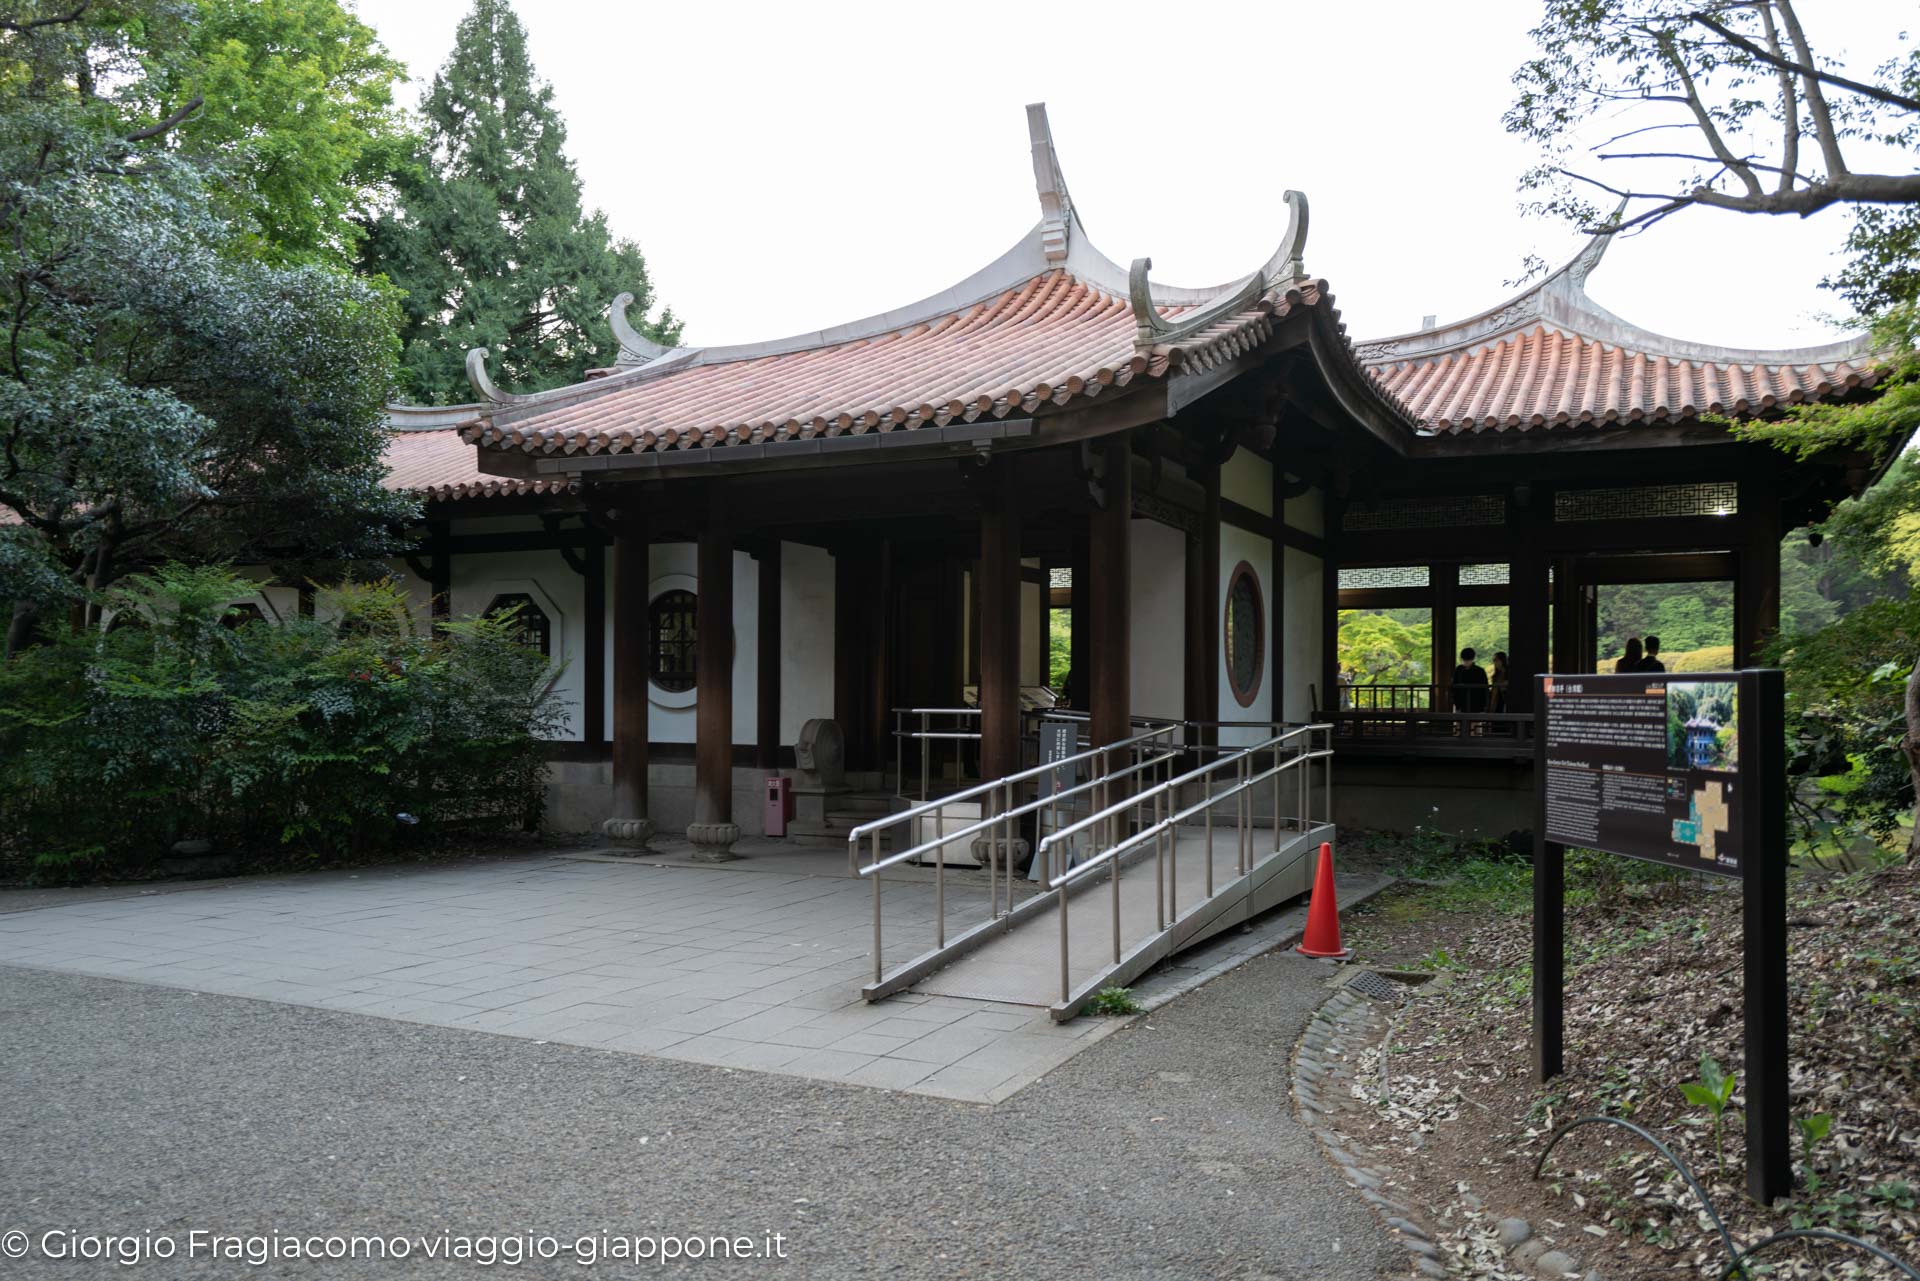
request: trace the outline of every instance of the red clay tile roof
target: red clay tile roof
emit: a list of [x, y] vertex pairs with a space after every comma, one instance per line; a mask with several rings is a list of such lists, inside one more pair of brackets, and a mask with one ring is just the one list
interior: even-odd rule
[[[1136, 350], [1129, 299], [1096, 287], [1064, 269], [1046, 270], [991, 297], [920, 322], [829, 345], [752, 354], [690, 352], [521, 403], [502, 404], [463, 431], [478, 445], [566, 454], [698, 448], [944, 425], [1057, 405], [1183, 368], [1202, 368], [1250, 349], [1269, 337], [1275, 318], [1324, 298], [1322, 282], [1308, 281], [1280, 296], [1269, 296], [1180, 342]], [[1191, 305], [1161, 308], [1175, 318]]]
[[1780, 405], [1838, 397], [1872, 382], [1875, 373], [1868, 361], [1842, 360], [1794, 365], [1695, 360], [1633, 350], [1539, 324], [1474, 348], [1435, 357], [1374, 366], [1374, 376], [1431, 430], [1453, 432], [1560, 426], [1673, 422], [1708, 413], [1737, 417], [1756, 415]]
[[384, 456], [389, 469], [386, 481], [387, 488], [414, 492], [430, 502], [464, 498], [554, 492], [564, 488], [564, 481], [524, 480], [485, 475], [479, 471], [476, 452], [455, 427], [425, 430], [411, 429], [395, 431]]
[[1762, 414], [1780, 405], [1840, 397], [1872, 383], [1879, 375], [1864, 338], [1817, 347], [1774, 351], [1722, 347], [1655, 334], [1607, 311], [1585, 294], [1585, 280], [1605, 254], [1610, 238], [1602, 235], [1559, 271], [1499, 307], [1455, 323], [1356, 345], [1358, 354], [1382, 389], [1401, 398], [1427, 431], [1456, 433], [1578, 426], [1625, 426], [1681, 421], [1706, 413], [1737, 417]]

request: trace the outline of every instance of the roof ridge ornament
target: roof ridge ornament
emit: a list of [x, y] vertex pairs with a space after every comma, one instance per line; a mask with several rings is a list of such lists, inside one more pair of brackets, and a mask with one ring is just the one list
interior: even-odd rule
[[664, 346], [646, 337], [628, 320], [627, 311], [635, 303], [635, 295], [629, 291], [622, 291], [612, 300], [608, 312], [609, 323], [621, 348], [621, 363], [643, 365], [659, 359], [677, 349]]
[[527, 399], [527, 397], [508, 393], [498, 388], [491, 379], [487, 366], [489, 347], [480, 346], [468, 350], [465, 357], [465, 367], [470, 384], [483, 401], [498, 405], [510, 404]]
[[1064, 264], [1068, 256], [1068, 245], [1074, 220], [1072, 204], [1051, 134], [1046, 106], [1044, 102], [1030, 104], [1026, 107], [1035, 180], [1042, 212], [1041, 241], [1046, 260], [1052, 264]]
[[1161, 314], [1153, 300], [1149, 274], [1152, 264], [1151, 257], [1133, 259], [1129, 275], [1129, 295], [1136, 326], [1135, 347], [1145, 348], [1182, 341], [1232, 315], [1251, 308], [1267, 290], [1268, 282], [1265, 271], [1256, 271], [1238, 287], [1171, 320]]
[[1280, 245], [1263, 269], [1263, 274], [1276, 283], [1305, 278], [1307, 273], [1304, 263], [1304, 249], [1309, 229], [1309, 206], [1305, 193], [1289, 189], [1282, 195], [1289, 211], [1288, 223]]
[[1583, 293], [1586, 281], [1592, 272], [1600, 263], [1620, 227], [1620, 223], [1626, 212], [1629, 201], [1623, 199], [1610, 221], [1611, 225], [1604, 231], [1591, 233], [1590, 243], [1582, 248], [1563, 270], [1566, 279], [1575, 291]]

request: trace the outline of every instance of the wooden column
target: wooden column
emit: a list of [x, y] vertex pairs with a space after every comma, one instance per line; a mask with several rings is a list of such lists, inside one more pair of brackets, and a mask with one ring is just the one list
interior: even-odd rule
[[1091, 621], [1091, 578], [1088, 539], [1083, 531], [1075, 536], [1072, 543], [1070, 562], [1069, 649], [1069, 669], [1066, 695], [1070, 708], [1083, 711], [1089, 707], [1088, 693], [1091, 671], [1087, 639]]
[[[1186, 678], [1184, 690], [1185, 719], [1202, 722], [1221, 720], [1219, 686], [1223, 605], [1221, 584], [1219, 466], [1207, 465], [1198, 469], [1197, 477], [1205, 489], [1198, 529], [1188, 534], [1186, 564]], [[1189, 732], [1189, 742], [1211, 744], [1218, 740], [1218, 730], [1210, 726]]]
[[[1452, 710], [1451, 678], [1453, 669], [1458, 659], [1457, 628], [1457, 604], [1458, 564], [1450, 563], [1430, 565], [1432, 661], [1432, 677], [1436, 710]], [[1485, 667], [1486, 657], [1476, 655], [1476, 662]]]
[[1131, 447], [1127, 434], [1123, 433], [1108, 437], [1101, 445], [1104, 461], [1104, 507], [1089, 518], [1089, 624], [1088, 628], [1090, 741], [1095, 746], [1131, 738], [1130, 532], [1132, 505]]
[[981, 518], [977, 624], [979, 633], [979, 706], [981, 713], [981, 769], [983, 779], [998, 779], [1018, 771], [1020, 715], [1019, 673], [1022, 573], [1020, 558], [1020, 516], [1010, 470], [1000, 461], [988, 479]]
[[602, 829], [607, 839], [643, 845], [653, 832], [648, 798], [649, 700], [649, 662], [648, 589], [650, 581], [649, 545], [644, 516], [629, 512], [618, 522], [612, 552], [613, 628], [613, 711], [611, 741], [611, 812]]
[[758, 768], [772, 772], [780, 768], [782, 623], [781, 615], [783, 570], [782, 543], [772, 536], [760, 550], [758, 560], [757, 759]]
[[1552, 504], [1551, 494], [1535, 486], [1523, 499], [1517, 494], [1510, 506], [1510, 540], [1514, 549], [1509, 572], [1509, 709], [1514, 712], [1532, 712], [1537, 677], [1549, 671], [1549, 559], [1543, 551]]
[[843, 733], [847, 768], [855, 770], [871, 769], [871, 747], [865, 738], [869, 722], [866, 712], [866, 635], [863, 605], [869, 586], [866, 575], [872, 559], [866, 549], [855, 544], [835, 547], [834, 718]]
[[606, 743], [606, 673], [607, 661], [606, 612], [607, 564], [606, 545], [596, 533], [591, 536], [584, 550], [583, 560], [584, 622], [585, 633], [582, 646], [583, 676], [582, 736], [588, 747], [596, 751]]
[[874, 764], [871, 769], [882, 770], [892, 761], [893, 705], [892, 645], [893, 551], [890, 540], [883, 538], [878, 541], [873, 561], [871, 594], [865, 602], [865, 625], [868, 629], [869, 651], [867, 709], [867, 738], [873, 745]]
[[687, 831], [697, 856], [712, 859], [731, 857], [729, 848], [740, 832], [732, 816], [732, 752], [734, 625], [733, 544], [724, 506], [717, 494], [710, 500], [697, 545], [698, 577], [697, 607], [695, 788], [692, 823]]
[[1268, 628], [1268, 687], [1270, 691], [1270, 715], [1274, 722], [1286, 722], [1285, 687], [1290, 675], [1286, 666], [1285, 628], [1287, 573], [1287, 540], [1286, 501], [1288, 485], [1286, 474], [1279, 462], [1279, 450], [1276, 445], [1271, 472], [1271, 501], [1273, 516], [1271, 547], [1271, 568], [1267, 604], [1269, 613]]
[[1338, 709], [1340, 701], [1338, 643], [1339, 617], [1339, 533], [1342, 516], [1340, 498], [1329, 489], [1324, 506], [1325, 554], [1322, 558], [1321, 590], [1322, 594], [1321, 615], [1322, 650], [1319, 683], [1314, 702], [1316, 709]]
[[1038, 646], [1038, 685], [1051, 686], [1050, 660], [1051, 638], [1051, 563], [1044, 554], [1040, 558], [1037, 636]]
[[1576, 581], [1575, 560], [1571, 557], [1561, 557], [1554, 562], [1552, 598], [1553, 606], [1552, 629], [1552, 669], [1557, 674], [1577, 674], [1587, 670], [1582, 661], [1580, 637], [1586, 614], [1583, 590]]
[[1780, 543], [1782, 535], [1779, 499], [1771, 473], [1742, 479], [1739, 486], [1739, 520], [1743, 528], [1735, 595], [1735, 666], [1742, 668], [1758, 665], [1763, 646], [1778, 632], [1780, 619]]

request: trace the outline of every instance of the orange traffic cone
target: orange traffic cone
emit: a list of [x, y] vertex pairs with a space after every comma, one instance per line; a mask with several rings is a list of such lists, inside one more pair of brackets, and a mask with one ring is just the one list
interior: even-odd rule
[[1295, 950], [1302, 955], [1315, 958], [1348, 959], [1352, 953], [1342, 945], [1335, 889], [1331, 843], [1322, 842], [1315, 881], [1311, 896], [1308, 921], [1303, 940]]

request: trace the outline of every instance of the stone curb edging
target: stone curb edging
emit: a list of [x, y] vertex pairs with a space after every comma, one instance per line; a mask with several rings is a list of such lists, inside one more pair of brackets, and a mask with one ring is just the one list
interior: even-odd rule
[[[1348, 1148], [1335, 1128], [1336, 1090], [1344, 1091], [1355, 1079], [1354, 1063], [1376, 1033], [1386, 1033], [1399, 1006], [1385, 1006], [1337, 980], [1337, 987], [1311, 1018], [1294, 1055], [1293, 1094], [1298, 1113], [1349, 1182], [1377, 1212], [1407, 1250], [1416, 1276], [1437, 1278], [1453, 1276], [1427, 1219], [1390, 1190], [1391, 1171], [1365, 1163]], [[1570, 1254], [1533, 1237], [1531, 1226], [1521, 1218], [1501, 1218], [1496, 1225], [1500, 1243], [1516, 1263], [1548, 1281], [1580, 1276], [1583, 1281], [1604, 1281], [1597, 1271], [1584, 1272]], [[1428, 981], [1424, 990], [1435, 993], [1452, 983], [1452, 974], [1442, 974]], [[1476, 1214], [1486, 1208], [1479, 1198], [1466, 1194], [1462, 1198]]]

